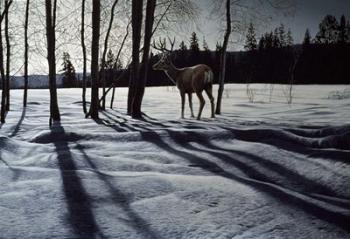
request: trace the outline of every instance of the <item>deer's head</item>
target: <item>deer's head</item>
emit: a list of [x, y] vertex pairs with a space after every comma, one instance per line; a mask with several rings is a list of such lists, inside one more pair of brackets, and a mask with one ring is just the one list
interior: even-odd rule
[[170, 55], [168, 54], [163, 54], [159, 61], [153, 65], [153, 69], [156, 70], [162, 70], [166, 71], [170, 68], [172, 63], [171, 62]]

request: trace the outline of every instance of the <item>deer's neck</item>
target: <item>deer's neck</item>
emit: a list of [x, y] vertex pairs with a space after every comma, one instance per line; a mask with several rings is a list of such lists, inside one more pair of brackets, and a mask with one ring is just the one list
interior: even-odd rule
[[180, 70], [176, 68], [173, 64], [170, 64], [170, 65], [169, 69], [165, 71], [165, 72], [170, 79], [176, 84], [178, 75], [180, 71]]

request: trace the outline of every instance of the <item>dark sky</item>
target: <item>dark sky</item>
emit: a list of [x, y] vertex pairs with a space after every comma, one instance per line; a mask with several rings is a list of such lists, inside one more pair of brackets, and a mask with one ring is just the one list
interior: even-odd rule
[[[315, 35], [318, 29], [318, 25], [326, 14], [331, 14], [335, 16], [339, 19], [343, 13], [350, 21], [350, 0], [296, 0], [297, 4], [297, 9], [293, 17], [289, 17], [275, 16], [274, 19], [268, 27], [263, 31], [270, 31], [281, 23], [283, 23], [287, 28], [291, 28], [296, 43], [302, 42], [306, 28], [309, 28], [313, 37]], [[216, 41], [220, 40], [218, 32], [218, 24], [207, 20], [203, 20], [201, 26], [199, 26], [199, 37], [205, 36], [211, 48], [214, 48]], [[202, 9], [203, 15], [207, 15], [205, 10], [211, 1], [209, 0], [200, 0], [200, 6]], [[236, 43], [235, 49], [240, 49], [243, 47]]]

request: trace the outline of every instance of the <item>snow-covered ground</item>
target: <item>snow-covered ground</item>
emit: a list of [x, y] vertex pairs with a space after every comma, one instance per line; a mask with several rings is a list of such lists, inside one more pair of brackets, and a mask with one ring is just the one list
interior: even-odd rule
[[227, 85], [224, 95], [223, 114], [215, 119], [209, 119], [209, 103], [205, 108], [202, 122], [189, 118], [183, 120], [179, 118], [180, 102], [178, 93], [170, 88], [149, 88], [146, 92], [143, 109], [148, 116], [145, 121], [134, 120], [125, 115], [127, 89], [117, 89], [117, 99], [114, 110], [101, 111], [101, 120], [95, 121], [82, 117], [80, 91], [76, 89], [59, 89], [59, 100], [62, 122], [49, 129], [48, 124], [48, 90], [32, 90], [29, 94], [29, 104], [26, 111], [22, 111], [22, 90], [12, 91], [12, 108], [7, 117], [7, 123], [0, 126], [0, 238], [221, 238], [350, 238], [350, 98], [346, 95], [346, 86], [295, 86], [292, 106], [287, 105], [282, 86], [276, 85], [270, 103], [269, 86], [261, 85], [249, 85], [255, 102], [251, 103], [246, 97], [246, 85]]

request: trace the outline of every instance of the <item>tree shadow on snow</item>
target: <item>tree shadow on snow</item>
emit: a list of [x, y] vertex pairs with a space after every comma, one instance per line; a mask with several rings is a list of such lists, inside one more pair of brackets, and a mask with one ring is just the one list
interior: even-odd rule
[[19, 131], [22, 124], [24, 120], [26, 113], [27, 108], [25, 107], [23, 107], [21, 116], [18, 122], [14, 128], [12, 133], [8, 136], [11, 137], [12, 137], [16, 136]]
[[81, 145], [77, 145], [77, 148], [83, 156], [84, 159], [87, 163], [93, 170], [101, 181], [103, 181], [107, 187], [109, 192], [112, 197], [113, 202], [124, 211], [129, 220], [125, 220], [130, 226], [144, 238], [148, 238], [153, 239], [161, 238], [155, 231], [154, 232], [147, 221], [146, 221], [135, 212], [130, 205], [130, 198], [124, 193], [119, 189], [110, 181], [108, 176], [104, 174], [99, 172], [99, 169], [92, 159], [88, 156]]
[[[169, 129], [176, 127], [181, 128], [188, 123], [172, 121], [170, 125], [165, 122], [160, 122], [154, 119], [145, 117], [143, 121], [131, 123], [125, 117], [108, 112], [104, 112], [108, 119], [116, 124], [122, 123], [129, 131], [135, 131], [140, 132], [143, 139], [148, 142], [154, 144], [158, 147], [189, 162], [191, 166], [195, 166], [212, 173], [249, 186], [277, 200], [283, 205], [287, 205], [296, 209], [300, 209], [305, 212], [319, 219], [333, 224], [347, 231], [350, 231], [348, 223], [350, 219], [349, 210], [350, 210], [349, 199], [345, 199], [345, 203], [311, 195], [317, 193], [333, 196], [338, 194], [329, 188], [288, 169], [284, 166], [263, 158], [246, 152], [222, 148], [215, 145], [200, 135], [196, 136], [194, 131], [184, 136]], [[288, 187], [283, 186], [271, 180], [269, 176], [256, 169], [245, 162], [240, 157], [247, 159], [252, 163], [257, 164], [261, 167], [274, 172], [288, 182]], [[236, 175], [225, 168], [206, 158], [200, 157], [193, 153], [197, 151], [201, 153], [206, 153], [210, 158], [214, 158], [225, 164], [229, 164], [243, 172], [248, 176], [246, 177]], [[332, 205], [342, 207], [345, 213], [336, 212], [321, 206], [315, 199], [323, 203], [326, 202]], [[174, 142], [170, 144], [164, 140], [155, 130], [160, 127], [166, 131], [170, 140]], [[189, 143], [193, 138], [196, 143], [198, 138], [202, 146], [203, 144], [206, 149], [195, 147]], [[204, 130], [206, 125], [201, 125]], [[191, 139], [183, 138], [187, 136]]]
[[[68, 144], [66, 141], [53, 141], [57, 154], [58, 163], [61, 174], [63, 186], [63, 189], [66, 200], [68, 211], [68, 220], [76, 236], [80, 238], [106, 238], [101, 232], [95, 220], [94, 214], [92, 210], [91, 200], [84, 187], [83, 183], [78, 174], [78, 172]], [[66, 134], [64, 128], [60, 125], [56, 125], [51, 128], [52, 133]]]

